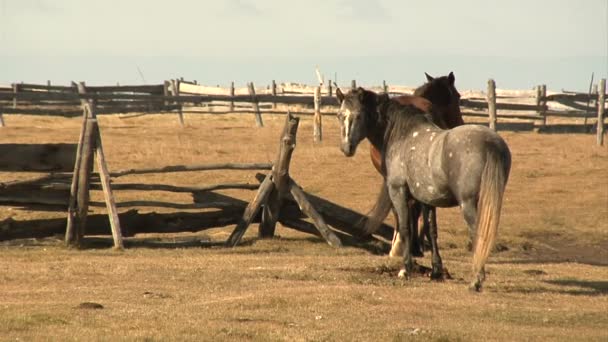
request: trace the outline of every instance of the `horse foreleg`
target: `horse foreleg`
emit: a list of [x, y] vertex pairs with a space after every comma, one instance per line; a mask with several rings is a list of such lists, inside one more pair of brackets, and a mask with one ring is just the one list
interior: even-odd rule
[[429, 232], [432, 250], [432, 266], [431, 279], [436, 280], [443, 280], [443, 269], [442, 260], [439, 253], [438, 242], [437, 243], [438, 233], [438, 229], [436, 219], [436, 207], [426, 207], [424, 211], [428, 212], [428, 217], [430, 221], [430, 227]]
[[412, 255], [417, 257], [421, 257], [424, 255], [422, 245], [420, 244], [418, 230], [418, 226], [420, 215], [424, 204], [414, 200], [412, 200], [407, 202], [411, 205], [409, 205], [410, 219], [410, 240], [412, 245], [411, 247]]
[[410, 217], [408, 203], [409, 194], [405, 185], [395, 185], [389, 184], [388, 187], [390, 199], [397, 214], [399, 233], [403, 242], [404, 252], [404, 269], [400, 272], [399, 276], [408, 278], [412, 274], [413, 262], [411, 252], [410, 229]]
[[[430, 243], [431, 245], [431, 240], [429, 216], [429, 212], [432, 207], [426, 205], [422, 205], [422, 212], [423, 222], [422, 227], [419, 233], [418, 240], [419, 245], [423, 252], [431, 248]], [[427, 247], [427, 242], [428, 244], [429, 247]]]

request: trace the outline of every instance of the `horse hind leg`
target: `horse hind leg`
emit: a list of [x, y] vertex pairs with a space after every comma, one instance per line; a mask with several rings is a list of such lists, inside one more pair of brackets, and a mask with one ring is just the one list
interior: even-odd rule
[[436, 219], [436, 207], [425, 207], [423, 212], [426, 216], [425, 220], [429, 219], [429, 232], [432, 251], [432, 265], [431, 280], [443, 280], [443, 269], [442, 260], [439, 253], [438, 242], [437, 243], [438, 233], [438, 229]]
[[475, 241], [477, 220], [477, 202], [473, 199], [468, 199], [461, 202], [462, 213], [465, 220], [467, 224], [468, 228], [467, 250], [472, 252], [473, 248], [473, 242]]
[[403, 252], [404, 260], [404, 270], [398, 275], [407, 278], [411, 276], [413, 268], [413, 262], [411, 253], [410, 228], [410, 217], [408, 203], [408, 195], [406, 186], [402, 185], [389, 185], [389, 195], [394, 208], [397, 214], [399, 225], [399, 233], [403, 241], [404, 253]]

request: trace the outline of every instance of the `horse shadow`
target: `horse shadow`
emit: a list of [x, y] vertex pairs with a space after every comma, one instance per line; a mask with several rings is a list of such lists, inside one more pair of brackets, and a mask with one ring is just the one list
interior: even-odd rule
[[[554, 280], [544, 280], [543, 283], [565, 287], [569, 289], [557, 290], [553, 290], [556, 292], [573, 295], [584, 295], [588, 296], [603, 295], [608, 295], [608, 281], [593, 281], [589, 280], [569, 279], [558, 279]], [[574, 287], [578, 289], [570, 289]]]

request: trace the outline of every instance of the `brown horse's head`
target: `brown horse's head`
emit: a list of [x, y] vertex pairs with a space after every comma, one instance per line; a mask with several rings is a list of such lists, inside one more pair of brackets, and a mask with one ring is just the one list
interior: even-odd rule
[[421, 86], [414, 91], [414, 95], [420, 96], [429, 100], [433, 105], [435, 111], [443, 118], [437, 123], [441, 124], [445, 123], [446, 127], [440, 128], [449, 129], [464, 124], [460, 110], [460, 95], [455, 86], [455, 77], [452, 71], [447, 76], [433, 77], [426, 73], [427, 83]]

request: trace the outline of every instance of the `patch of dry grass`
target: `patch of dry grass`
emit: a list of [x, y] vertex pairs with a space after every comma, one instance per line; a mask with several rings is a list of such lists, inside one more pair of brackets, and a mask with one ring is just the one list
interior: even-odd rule
[[[458, 209], [438, 210], [440, 244], [445, 265], [454, 279], [437, 284], [419, 276], [407, 282], [395, 277], [400, 262], [353, 246], [335, 250], [318, 239], [278, 227], [279, 239], [255, 241], [255, 227], [250, 228], [243, 246], [233, 249], [218, 247], [188, 247], [180, 241], [224, 241], [232, 228], [214, 229], [195, 234], [144, 235], [129, 239], [137, 246], [120, 253], [101, 246], [82, 251], [64, 249], [58, 239], [11, 241], [0, 246], [0, 335], [2, 340], [216, 340], [291, 341], [342, 340], [346, 341], [395, 340], [469, 341], [474, 340], [608, 340], [607, 230], [608, 204], [608, 149], [596, 147], [594, 136], [573, 134], [551, 135], [503, 132], [513, 152], [513, 167], [506, 193], [498, 240], [501, 250], [491, 256], [485, 292], [471, 295], [466, 289], [470, 271], [470, 254], [464, 250], [467, 230]], [[187, 128], [179, 128], [176, 115], [157, 115], [126, 119], [101, 117], [104, 146], [111, 170], [179, 164], [198, 164], [214, 162], [269, 162], [275, 159], [283, 117], [264, 116], [265, 128], [256, 129], [252, 115], [186, 115]], [[368, 146], [364, 142], [354, 158], [343, 158], [337, 147], [337, 130], [334, 118], [324, 118], [324, 143], [313, 145], [311, 120], [303, 117], [291, 168], [292, 177], [309, 191], [363, 213], [374, 203], [380, 180], [368, 159]], [[81, 120], [9, 115], [0, 142], [74, 142], [77, 138]], [[255, 182], [252, 172], [235, 171], [129, 176], [115, 182], [168, 183], [178, 185], [203, 185], [226, 181]], [[182, 194], [125, 191], [117, 193], [118, 201], [153, 199], [188, 203], [192, 198]], [[29, 212], [2, 207], [0, 216], [20, 219], [63, 217], [63, 213]], [[230, 194], [246, 200], [252, 199], [253, 192], [239, 191]], [[100, 303], [103, 309], [79, 308], [82, 302]], [[0, 181], [30, 176], [0, 173]], [[93, 199], [101, 201], [101, 194], [93, 192]], [[418, 261], [429, 266], [429, 256]]]

